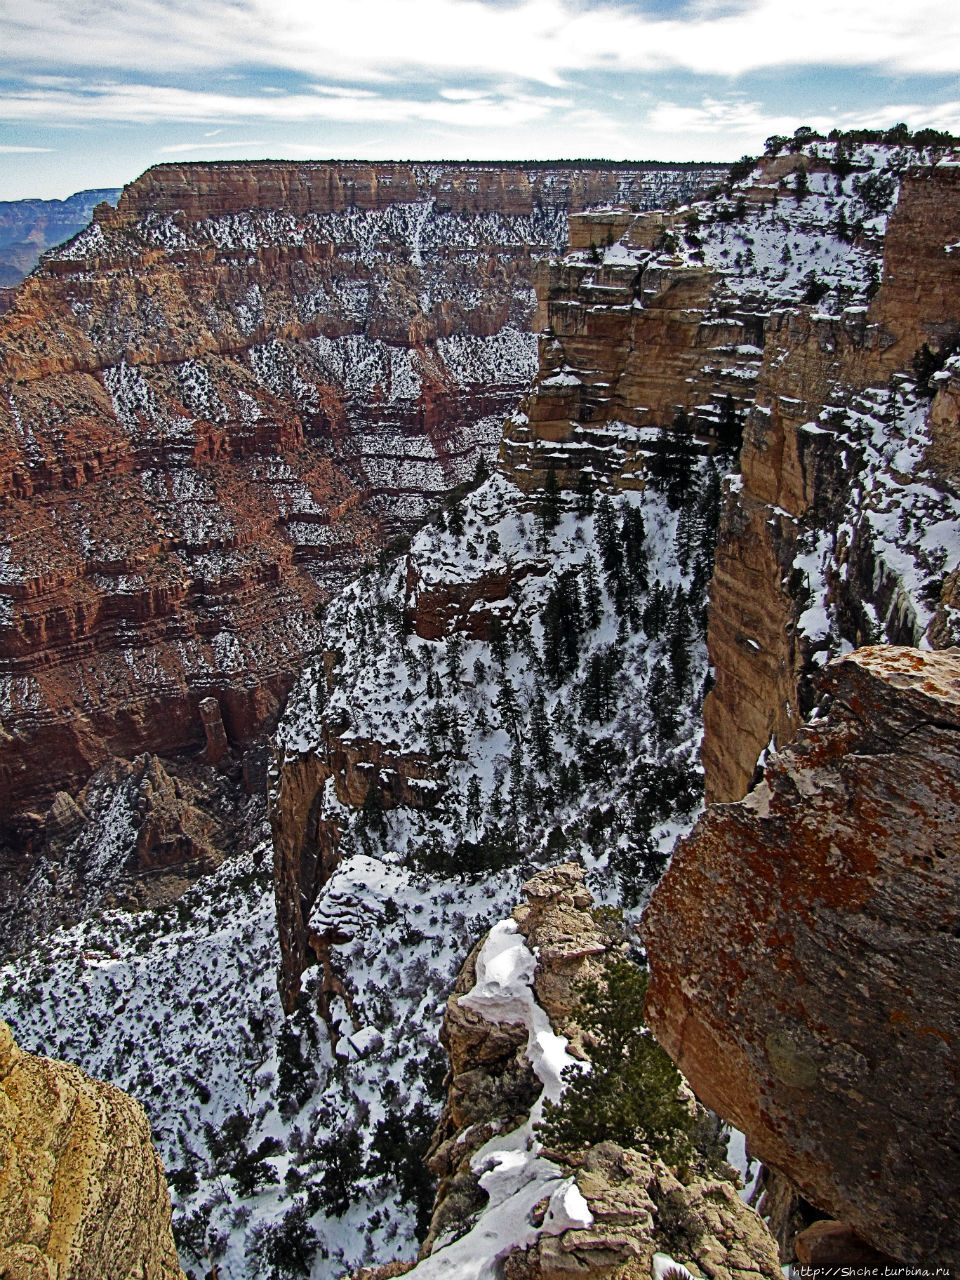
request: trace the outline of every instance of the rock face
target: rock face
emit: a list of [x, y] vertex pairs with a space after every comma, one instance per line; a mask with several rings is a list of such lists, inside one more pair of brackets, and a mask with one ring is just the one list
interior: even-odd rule
[[955, 1085], [960, 1069], [960, 1023], [955, 996], [958, 977], [958, 822], [960, 818], [960, 654], [875, 646], [830, 664], [822, 681], [830, 711], [800, 731], [794, 743], [767, 764], [764, 780], [741, 803], [712, 806], [680, 846], [644, 917], [643, 932], [652, 968], [647, 1011], [653, 1029], [701, 1099], [744, 1132], [752, 1153], [791, 1179], [814, 1206], [851, 1227], [864, 1241], [902, 1262], [951, 1263], [960, 1248], [953, 1198], [960, 1174]]
[[196, 879], [214, 870], [225, 858], [247, 844], [263, 812], [263, 804], [246, 796], [241, 780], [199, 760], [163, 763], [156, 755], [144, 754], [130, 762], [114, 761], [100, 769], [74, 799], [59, 791], [46, 814], [35, 818], [29, 861], [19, 857], [0, 869], [0, 947], [15, 953], [58, 926], [67, 927], [97, 910], [119, 905], [134, 910], [160, 907], [179, 897]]
[[[642, 485], [652, 434], [642, 429], [669, 426], [678, 412], [702, 408], [705, 434], [717, 420], [724, 397], [732, 394], [740, 406], [749, 402], [761, 352], [755, 346], [756, 317], [725, 314], [713, 302], [721, 274], [702, 264], [686, 264], [648, 247], [648, 227], [656, 215], [637, 215], [618, 243], [601, 261], [575, 249], [563, 262], [540, 265], [537, 278], [540, 318], [546, 330], [540, 340], [540, 369], [535, 390], [508, 423], [500, 453], [505, 469], [525, 490], [542, 484], [548, 465], [554, 464], [560, 483], [574, 488], [583, 472], [612, 479], [619, 486]], [[577, 244], [593, 227], [595, 219], [585, 214], [571, 219], [571, 244]]]
[[[649, 1277], [654, 1255], [662, 1251], [698, 1273], [726, 1280], [780, 1276], [776, 1247], [757, 1215], [741, 1201], [733, 1185], [720, 1177], [688, 1176], [684, 1181], [649, 1153], [605, 1142], [569, 1157], [548, 1153], [574, 1181], [589, 1210], [591, 1225], [556, 1229], [548, 1218], [534, 1243], [510, 1252], [501, 1263], [507, 1280], [598, 1280], [606, 1276]], [[461, 1234], [486, 1202], [470, 1159], [494, 1135], [522, 1125], [541, 1087], [526, 1056], [527, 1028], [477, 1011], [465, 997], [475, 984], [478, 946], [468, 959], [447, 1005], [441, 1037], [452, 1062], [448, 1097], [428, 1163], [440, 1180], [433, 1222], [422, 1252], [424, 1275], [444, 1274], [431, 1269], [431, 1260], [442, 1267], [442, 1243]], [[554, 1031], [565, 1034], [577, 1056], [589, 1056], [575, 1021], [579, 988], [598, 973], [603, 956], [623, 949], [616, 928], [597, 920], [578, 865], [566, 864], [538, 874], [524, 886], [524, 898], [512, 917], [537, 960], [532, 992]], [[543, 1225], [546, 1202], [534, 1210], [533, 1221]]]
[[[954, 359], [934, 378], [931, 403], [905, 377], [920, 346], [950, 350], [960, 308], [960, 184], [955, 166], [906, 167], [891, 152], [877, 160], [857, 153], [853, 175], [831, 165], [829, 155], [797, 154], [764, 159], [728, 198], [677, 212], [585, 212], [571, 218], [570, 250], [564, 259], [538, 266], [539, 373], [533, 390], [507, 422], [501, 453], [503, 470], [525, 491], [540, 490], [552, 468], [560, 486], [642, 487], [660, 431], [677, 421], [694, 434], [699, 450], [715, 449], [729, 427], [744, 426], [740, 478], [730, 485], [721, 525], [711, 595], [710, 654], [717, 681], [705, 704], [703, 758], [708, 799], [740, 799], [767, 744], [790, 740], [810, 706], [810, 674], [843, 646], [884, 638], [893, 643], [957, 643], [957, 560], [949, 539], [932, 533], [955, 519], [960, 471], [960, 364]], [[801, 201], [790, 192], [793, 169], [806, 164], [811, 193]]]
[[170, 1228], [170, 1203], [161, 1163], [152, 1145], [149, 1126], [141, 1107], [117, 1088], [91, 1079], [69, 1064], [27, 1054], [17, 1048], [5, 1023], [0, 1022], [0, 1163], [5, 1171], [0, 1189], [0, 1275], [13, 1280], [183, 1280]]
[[217, 698], [228, 741], [241, 744], [272, 723], [304, 654], [317, 643], [313, 607], [390, 537], [422, 516], [442, 493], [472, 474], [479, 454], [493, 451], [502, 425], [535, 371], [532, 275], [538, 257], [563, 246], [569, 210], [619, 200], [642, 205], [692, 194], [716, 171], [621, 167], [423, 165], [229, 164], [158, 167], [126, 188], [116, 210], [101, 203], [90, 228], [52, 254], [18, 291], [0, 326], [0, 787], [0, 821], [21, 841], [12, 814], [47, 805], [57, 790], [72, 790], [110, 757], [203, 744], [202, 700]]

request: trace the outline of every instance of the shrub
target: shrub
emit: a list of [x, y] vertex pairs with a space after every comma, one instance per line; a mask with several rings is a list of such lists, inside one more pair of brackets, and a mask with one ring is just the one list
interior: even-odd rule
[[818, 278], [814, 270], [810, 270], [804, 278], [804, 291], [802, 297], [803, 302], [812, 305], [818, 304], [830, 291], [830, 285]]
[[939, 349], [933, 351], [925, 341], [915, 353], [911, 362], [916, 381], [917, 393], [926, 397], [932, 397], [936, 390], [934, 375], [943, 369], [948, 359], [960, 349], [960, 334], [943, 343]]
[[610, 1140], [626, 1146], [647, 1145], [660, 1157], [674, 1163], [685, 1163], [691, 1156], [692, 1115], [678, 1093], [682, 1077], [646, 1026], [643, 1017], [648, 975], [623, 957], [608, 960], [602, 978], [584, 985], [576, 1016], [589, 1041], [591, 1068], [587, 1073], [576, 1067], [566, 1067], [567, 1085], [559, 1104], [548, 1103], [537, 1134], [546, 1147], [573, 1150]]

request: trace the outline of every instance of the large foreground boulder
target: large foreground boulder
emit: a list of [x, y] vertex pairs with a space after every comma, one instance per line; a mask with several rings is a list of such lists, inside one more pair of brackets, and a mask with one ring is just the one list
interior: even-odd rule
[[652, 972], [646, 1011], [650, 1024], [701, 1100], [745, 1132], [751, 1152], [789, 1177], [819, 1210], [853, 1227], [859, 1237], [900, 1261], [953, 1264], [960, 1255], [956, 1189], [960, 1182], [960, 1001], [960, 653], [874, 646], [833, 662], [824, 675], [822, 712], [769, 764], [764, 779], [741, 803], [711, 806], [679, 847], [645, 914], [643, 930]]
[[162, 1165], [151, 1141], [149, 1125], [141, 1107], [118, 1088], [92, 1079], [70, 1064], [25, 1053], [15, 1045], [9, 1027], [0, 1020], [0, 1280], [183, 1280], [171, 1232], [171, 1208]]

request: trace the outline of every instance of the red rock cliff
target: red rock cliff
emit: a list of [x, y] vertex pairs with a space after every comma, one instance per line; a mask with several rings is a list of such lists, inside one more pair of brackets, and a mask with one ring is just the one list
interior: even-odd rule
[[[960, 423], [955, 377], [943, 381], [930, 409], [888, 391], [897, 371], [909, 371], [914, 354], [924, 341], [936, 347], [956, 332], [960, 308], [960, 260], [950, 247], [960, 240], [960, 179], [956, 168], [925, 168], [905, 172], [885, 236], [882, 282], [868, 309], [854, 308], [834, 318], [797, 310], [775, 312], [765, 323], [764, 355], [741, 455], [742, 483], [729, 498], [721, 525], [711, 600], [709, 648], [718, 683], [705, 702], [703, 759], [708, 800], [736, 800], [745, 794], [758, 758], [769, 742], [787, 742], [801, 722], [807, 699], [805, 684], [818, 638], [805, 636], [800, 618], [811, 602], [799, 589], [811, 566], [802, 559], [822, 533], [849, 527], [845, 542], [832, 548], [825, 581], [813, 593], [834, 613], [834, 629], [854, 645], [871, 637], [859, 605], [869, 600], [884, 634], [893, 643], [917, 643], [929, 626], [916, 601], [896, 600], [911, 593], [907, 584], [894, 584], [899, 546], [885, 556], [869, 526], [877, 523], [861, 490], [885, 484], [901, 506], [908, 507], [908, 471], [925, 469], [925, 481], [943, 495], [955, 494]], [[942, 574], [958, 567], [951, 558], [935, 568], [926, 564], [926, 590], [948, 610], [952, 597]], [[900, 449], [911, 429], [926, 451], [922, 461], [909, 464]], [[954, 518], [946, 497], [939, 513], [930, 508], [921, 519], [928, 525]], [[942, 623], [927, 632], [935, 645], [956, 642]], [[877, 422], [882, 421], [886, 440], [876, 456]]]
[[957, 1006], [960, 865], [957, 839], [960, 805], [960, 655], [891, 647], [864, 648], [827, 668], [823, 685], [831, 707], [768, 764], [765, 778], [743, 802], [712, 806], [679, 847], [645, 914], [643, 930], [651, 967], [648, 1014], [652, 1028], [703, 1101], [745, 1132], [752, 1153], [789, 1177], [819, 1210], [850, 1224], [861, 1237], [902, 1262], [952, 1263], [960, 1248], [954, 1196], [960, 1177], [960, 1121], [955, 1104], [960, 1068], [960, 1019]]

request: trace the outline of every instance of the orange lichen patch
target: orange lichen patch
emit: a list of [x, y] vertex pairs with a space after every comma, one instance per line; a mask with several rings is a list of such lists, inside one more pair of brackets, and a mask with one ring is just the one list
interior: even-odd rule
[[902, 1025], [918, 1036], [932, 1036], [940, 1039], [949, 1046], [953, 1044], [953, 1036], [939, 1028], [925, 1025], [919, 1025], [905, 1012], [899, 1009], [895, 1009], [890, 1011], [889, 1020], [892, 1025]]

